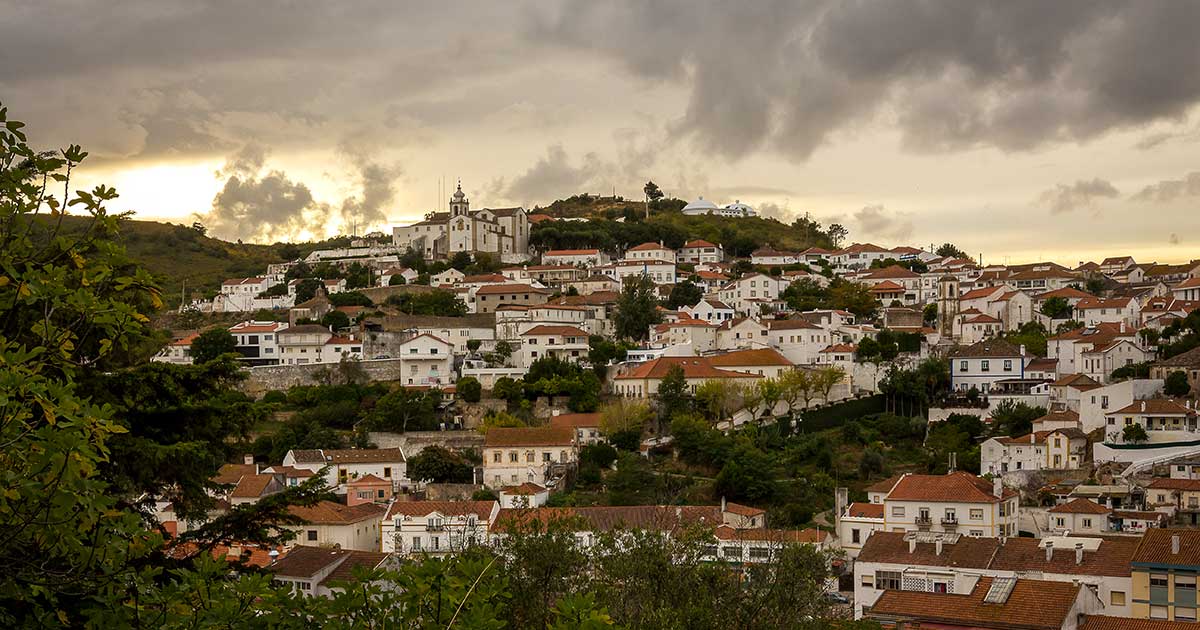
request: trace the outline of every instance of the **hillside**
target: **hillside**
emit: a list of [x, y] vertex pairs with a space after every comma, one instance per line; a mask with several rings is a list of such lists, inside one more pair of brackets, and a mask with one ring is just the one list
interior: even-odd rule
[[[278, 243], [270, 245], [233, 243], [206, 236], [189, 226], [158, 222], [127, 219], [121, 221], [120, 242], [125, 246], [129, 256], [140, 263], [159, 280], [165, 303], [170, 307], [178, 306], [184, 286], [191, 297], [211, 296], [218, 290], [222, 281], [227, 278], [252, 276], [263, 273], [268, 265], [306, 255], [315, 248], [345, 244], [349, 239], [331, 239], [325, 242], [296, 244]], [[88, 221], [86, 217], [68, 216], [63, 223], [67, 231], [82, 230]]]

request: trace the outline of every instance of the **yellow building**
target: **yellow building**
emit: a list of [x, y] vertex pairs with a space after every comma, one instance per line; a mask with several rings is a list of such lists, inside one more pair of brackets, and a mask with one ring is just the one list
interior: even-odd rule
[[1197, 575], [1200, 571], [1200, 530], [1151, 529], [1145, 535], [1131, 562], [1132, 582], [1131, 612], [1133, 617], [1193, 622], [1197, 621], [1197, 604], [1196, 591]]

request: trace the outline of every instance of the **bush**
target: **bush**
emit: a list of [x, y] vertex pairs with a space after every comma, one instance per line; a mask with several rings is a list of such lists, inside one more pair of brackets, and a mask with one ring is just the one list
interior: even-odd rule
[[1164, 391], [1168, 396], [1179, 397], [1186, 396], [1190, 391], [1190, 385], [1188, 381], [1186, 373], [1182, 371], [1174, 371], [1168, 375], [1165, 381]]
[[581, 464], [591, 463], [601, 468], [607, 468], [618, 458], [618, 452], [614, 447], [608, 444], [600, 443], [585, 446], [581, 449], [579, 457]]
[[885, 409], [885, 396], [877, 395], [860, 399], [843, 401], [820, 409], [805, 410], [800, 414], [801, 420], [798, 428], [807, 431], [816, 431], [840, 426], [849, 421], [868, 415], [883, 413]]
[[472, 377], [463, 377], [456, 382], [456, 390], [460, 398], [465, 401], [471, 403], [477, 403], [481, 400], [482, 392], [482, 386], [476, 378]]
[[265, 393], [262, 399], [262, 402], [267, 403], [274, 403], [283, 404], [287, 402], [287, 396], [284, 392], [277, 390], [272, 390]]

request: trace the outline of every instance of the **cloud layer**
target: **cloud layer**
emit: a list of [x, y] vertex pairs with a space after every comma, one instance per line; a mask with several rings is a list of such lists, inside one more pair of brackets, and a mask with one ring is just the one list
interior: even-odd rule
[[1092, 209], [1097, 200], [1118, 198], [1120, 193], [1112, 183], [1099, 178], [1095, 178], [1091, 180], [1079, 180], [1072, 184], [1060, 184], [1053, 188], [1043, 191], [1038, 198], [1038, 203], [1049, 209], [1052, 214], [1059, 214], [1071, 212], [1080, 209]]

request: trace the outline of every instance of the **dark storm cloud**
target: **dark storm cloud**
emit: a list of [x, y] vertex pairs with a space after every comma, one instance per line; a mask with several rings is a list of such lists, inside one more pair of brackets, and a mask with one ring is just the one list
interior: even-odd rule
[[523, 173], [516, 177], [504, 187], [503, 196], [524, 204], [549, 201], [583, 192], [599, 192], [588, 188], [599, 185], [597, 178], [610, 171], [610, 166], [606, 164], [594, 153], [587, 153], [578, 164], [574, 165], [562, 145], [553, 145], [547, 148], [546, 155], [539, 159]]
[[1133, 201], [1146, 202], [1167, 203], [1179, 198], [1200, 196], [1200, 172], [1192, 172], [1180, 179], [1170, 180], [1163, 180], [1155, 184], [1146, 186], [1140, 191], [1132, 196]]
[[866, 206], [855, 212], [853, 216], [861, 233], [867, 236], [886, 239], [890, 241], [903, 242], [912, 237], [914, 230], [914, 223], [911, 213], [892, 211], [887, 210], [882, 204]]
[[725, 155], [737, 158], [765, 146], [801, 160], [842, 132], [853, 133], [860, 124], [884, 117], [895, 120], [907, 148], [923, 151], [948, 151], [983, 146], [1022, 151], [1055, 142], [1088, 140], [1114, 129], [1135, 127], [1159, 120], [1178, 121], [1200, 98], [1200, 40], [1193, 32], [1200, 19], [1200, 3], [1140, 0], [1122, 2], [1062, 1], [1049, 6], [1040, 0], [993, 2], [927, 1], [859, 2], [782, 0], [747, 3], [677, 1], [605, 3], [575, 0], [533, 29], [532, 35], [572, 49], [588, 49], [615, 58], [641, 77], [684, 84], [691, 92], [676, 130]]
[[1110, 199], [1118, 197], [1121, 193], [1109, 182], [1098, 177], [1091, 180], [1079, 180], [1072, 184], [1059, 184], [1053, 188], [1043, 191], [1038, 198], [1038, 203], [1048, 208], [1052, 214], [1060, 214], [1069, 212], [1079, 209], [1090, 209], [1098, 199]]
[[329, 207], [315, 201], [308, 187], [303, 183], [294, 181], [282, 171], [273, 170], [263, 173], [267, 152], [262, 146], [251, 143], [230, 158], [218, 176], [227, 178], [223, 187], [214, 197], [211, 211], [202, 218], [214, 234], [222, 238], [256, 240], [281, 235], [291, 235], [322, 226], [329, 213]]

